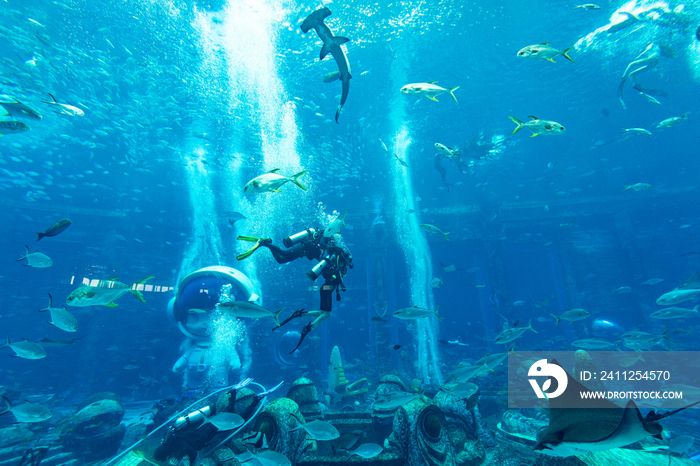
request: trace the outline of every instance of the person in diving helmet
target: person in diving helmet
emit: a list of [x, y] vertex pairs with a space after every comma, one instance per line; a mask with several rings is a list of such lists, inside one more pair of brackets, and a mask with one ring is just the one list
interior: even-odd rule
[[332, 294], [336, 291], [336, 300], [340, 302], [340, 291], [346, 291], [343, 279], [347, 272], [348, 268], [353, 268], [352, 255], [336, 244], [333, 238], [333, 234], [318, 228], [309, 228], [282, 240], [287, 249], [283, 249], [273, 244], [271, 238], [260, 238], [240, 235], [237, 239], [256, 243], [251, 249], [238, 256], [237, 260], [242, 260], [250, 256], [260, 247], [264, 247], [270, 250], [275, 260], [280, 264], [287, 263], [302, 257], [320, 261], [306, 274], [313, 282], [321, 275], [325, 281], [320, 290], [320, 310], [311, 311], [297, 310], [288, 318], [280, 323], [279, 327], [293, 319], [304, 316], [317, 317], [314, 321], [310, 322], [303, 328], [299, 342], [290, 354], [294, 352], [301, 344], [308, 333], [329, 317], [332, 310]]

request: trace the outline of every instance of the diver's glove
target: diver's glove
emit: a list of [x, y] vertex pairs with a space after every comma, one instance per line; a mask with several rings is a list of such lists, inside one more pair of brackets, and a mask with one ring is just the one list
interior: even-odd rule
[[252, 255], [263, 242], [272, 242], [271, 238], [261, 238], [249, 236], [238, 236], [237, 239], [240, 240], [252, 242], [255, 242], [255, 245], [249, 250], [243, 253], [236, 257], [237, 260], [242, 260]]

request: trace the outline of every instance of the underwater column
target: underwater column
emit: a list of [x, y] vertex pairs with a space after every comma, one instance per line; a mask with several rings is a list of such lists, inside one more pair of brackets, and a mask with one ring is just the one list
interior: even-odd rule
[[[394, 219], [398, 243], [403, 251], [409, 277], [410, 304], [415, 306], [434, 309], [434, 300], [430, 283], [433, 274], [430, 249], [424, 234], [419, 225], [417, 215], [406, 215], [409, 209], [416, 210], [414, 193], [410, 168], [397, 163], [392, 156], [390, 163], [390, 171], [393, 182], [394, 194]], [[408, 82], [408, 63], [412, 56], [411, 47], [404, 41], [394, 45], [397, 49], [391, 67], [391, 75], [392, 89], [397, 90], [393, 94], [390, 117], [394, 132], [391, 149], [397, 157], [406, 161], [409, 148], [412, 142], [407, 121], [405, 98], [397, 91]], [[432, 316], [413, 321], [415, 325], [416, 373], [427, 384], [441, 385], [444, 380], [440, 371], [437, 343], [438, 323], [436, 318]]]
[[[297, 147], [299, 132], [296, 121], [296, 107], [289, 98], [279, 74], [277, 60], [284, 60], [278, 56], [279, 44], [279, 32], [288, 13], [282, 2], [267, 2], [230, 0], [225, 8], [224, 25], [224, 42], [229, 70], [229, 81], [238, 103], [233, 116], [245, 121], [247, 137], [253, 137], [248, 146], [255, 146], [255, 153], [239, 154], [245, 168], [251, 167], [250, 179], [278, 168], [281, 175], [290, 176], [303, 171]], [[243, 196], [243, 187], [248, 180], [240, 180], [240, 184], [231, 187], [231, 192], [241, 193], [237, 200], [244, 210], [248, 220], [244, 221], [246, 231], [236, 233], [275, 238], [289, 235], [289, 220], [293, 212], [302, 212], [306, 203], [303, 191], [290, 182], [282, 188], [283, 193], [265, 193], [247, 197]], [[259, 265], [272, 260], [268, 254], [257, 254], [239, 264], [254, 281], [256, 263]], [[249, 248], [251, 244], [238, 244], [241, 253]], [[307, 187], [309, 180], [304, 177], [300, 181]]]

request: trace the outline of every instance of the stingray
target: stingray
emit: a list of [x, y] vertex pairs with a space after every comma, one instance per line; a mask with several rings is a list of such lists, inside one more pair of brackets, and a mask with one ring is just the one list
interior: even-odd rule
[[[646, 417], [642, 416], [634, 401], [630, 400], [623, 409], [607, 399], [582, 399], [580, 392], [591, 392], [587, 388], [567, 373], [568, 383], [566, 391], [558, 397], [549, 399], [550, 417], [549, 425], [538, 432], [536, 445], [532, 449], [551, 456], [566, 457], [593, 451], [601, 451], [626, 446], [650, 437], [661, 439], [663, 428], [658, 422], [663, 419], [699, 403], [699, 401], [682, 408], [661, 414], [651, 411]], [[560, 365], [556, 360], [552, 360], [552, 364]]]

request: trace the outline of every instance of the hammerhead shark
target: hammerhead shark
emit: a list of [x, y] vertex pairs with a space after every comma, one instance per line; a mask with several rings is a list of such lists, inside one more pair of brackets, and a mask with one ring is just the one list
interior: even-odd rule
[[[550, 424], [538, 432], [536, 445], [532, 449], [551, 456], [566, 457], [594, 451], [601, 451], [629, 445], [649, 437], [662, 438], [663, 427], [657, 422], [699, 403], [699, 401], [679, 409], [661, 414], [652, 411], [643, 418], [635, 403], [631, 399], [623, 409], [607, 399], [582, 399], [580, 392], [591, 391], [567, 373], [568, 382], [566, 391], [559, 397], [549, 398]], [[552, 360], [552, 364], [560, 365], [556, 360]]]
[[334, 35], [330, 28], [324, 23], [324, 19], [332, 14], [328, 7], [324, 7], [311, 13], [301, 24], [301, 30], [306, 33], [313, 28], [323, 43], [320, 53], [320, 60], [323, 60], [330, 52], [336, 62], [338, 67], [337, 78], [324, 79], [327, 83], [338, 78], [342, 83], [342, 92], [340, 102], [335, 115], [335, 120], [337, 124], [339, 115], [349, 93], [349, 81], [351, 78], [350, 66], [346, 55], [341, 45], [349, 41], [348, 38]]

